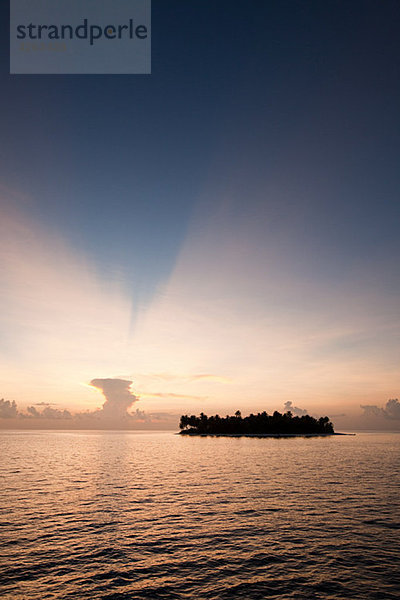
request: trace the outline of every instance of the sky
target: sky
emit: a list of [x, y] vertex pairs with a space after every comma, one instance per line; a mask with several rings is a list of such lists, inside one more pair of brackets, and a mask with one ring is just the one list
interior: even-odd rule
[[400, 343], [400, 168], [399, 2], [393, 0], [260, 1], [152, 0], [152, 75], [9, 75], [9, 19], [7, 3], [1, 3], [0, 132], [0, 427], [176, 429], [180, 414], [274, 411], [288, 407], [317, 416], [328, 414], [338, 429], [400, 429], [399, 391]]

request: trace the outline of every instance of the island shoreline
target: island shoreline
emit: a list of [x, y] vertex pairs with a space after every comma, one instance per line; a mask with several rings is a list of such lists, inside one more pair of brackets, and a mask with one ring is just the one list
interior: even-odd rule
[[279, 438], [310, 437], [320, 437], [343, 436], [355, 436], [355, 433], [342, 433], [338, 432], [328, 433], [262, 433], [201, 433], [185, 431], [181, 431], [174, 434], [192, 437], [234, 437]]

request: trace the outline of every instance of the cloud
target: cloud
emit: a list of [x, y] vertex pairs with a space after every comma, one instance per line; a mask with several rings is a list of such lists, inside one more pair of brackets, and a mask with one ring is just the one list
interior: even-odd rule
[[390, 399], [386, 404], [386, 406], [385, 411], [388, 417], [388, 418], [399, 419], [400, 419], [400, 404], [398, 399]]
[[140, 399], [130, 391], [130, 387], [133, 382], [128, 380], [113, 378], [101, 379], [100, 378], [91, 380], [90, 385], [100, 390], [106, 399], [101, 409], [97, 414], [101, 417], [110, 417], [114, 419], [122, 419], [129, 418], [132, 416], [127, 410]]
[[[43, 419], [65, 419], [69, 420], [73, 418], [72, 414], [67, 410], [63, 410], [51, 408], [50, 406], [46, 406], [42, 411], [38, 411], [34, 406], [28, 406], [27, 409], [28, 417]], [[27, 416], [21, 413], [19, 414], [23, 416]], [[41, 405], [45, 403], [40, 403]]]
[[293, 415], [298, 416], [303, 416], [308, 414], [308, 410], [293, 406], [292, 401], [288, 401], [284, 403], [284, 408], [285, 412], [286, 412], [290, 411]]
[[3, 399], [0, 399], [0, 418], [15, 418], [19, 416], [19, 414], [16, 403], [15, 401], [10, 402]]
[[360, 405], [364, 412], [362, 416], [367, 417], [384, 418], [388, 420], [400, 420], [400, 403], [398, 399], [389, 399], [386, 403], [384, 407], [379, 407], [376, 405]]

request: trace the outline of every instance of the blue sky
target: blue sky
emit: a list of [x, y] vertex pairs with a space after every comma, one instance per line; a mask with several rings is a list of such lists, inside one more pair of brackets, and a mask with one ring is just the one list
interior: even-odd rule
[[[1, 6], [2, 48], [0, 112], [0, 186], [5, 213], [28, 230], [41, 232], [42, 248], [34, 251], [36, 270], [60, 239], [66, 264], [79, 256], [103, 288], [117, 286], [129, 316], [115, 322], [127, 324], [129, 337], [140, 331], [169, 355], [168, 344], [154, 337], [156, 313], [169, 323], [189, 307], [194, 314], [238, 296], [227, 323], [248, 321], [248, 345], [252, 346], [258, 325], [249, 316], [271, 319], [275, 335], [293, 342], [293, 332], [313, 316], [307, 330], [347, 332], [316, 345], [308, 364], [318, 355], [331, 375], [325, 375], [321, 395], [296, 380], [295, 401], [319, 406], [359, 407], [366, 395], [369, 403], [381, 405], [399, 392], [394, 387], [399, 362], [398, 309], [400, 240], [399, 235], [399, 4], [393, 1], [254, 2], [152, 1], [152, 74], [147, 76], [28, 76], [8, 74], [8, 16], [5, 4]], [[261, 366], [256, 377], [230, 384], [229, 389], [207, 389], [204, 393], [183, 387], [185, 375], [164, 393], [203, 396], [211, 406], [229, 406], [229, 397], [239, 398], [249, 384], [253, 398], [238, 408], [272, 406], [292, 398], [290, 391], [261, 377]], [[151, 373], [151, 355], [139, 369], [137, 351], [126, 361], [99, 364], [98, 371], [79, 374], [88, 382], [93, 378], [127, 376], [139, 382]], [[30, 401], [15, 379], [22, 368], [16, 349], [6, 391], [23, 405]], [[360, 361], [358, 382], [347, 379], [337, 367], [336, 357]], [[15, 347], [24, 347], [24, 333], [16, 334], [4, 323], [3, 340], [12, 339]], [[193, 376], [212, 367], [198, 358], [188, 368]], [[368, 373], [374, 367], [375, 384], [362, 384], [362, 364]], [[184, 406], [165, 401], [161, 410], [184, 410]], [[187, 327], [180, 344], [196, 345]], [[41, 359], [44, 373], [53, 372], [44, 353]], [[157, 354], [154, 369], [164, 373], [162, 357]], [[5, 306], [15, 290], [6, 283]], [[84, 396], [71, 407], [90, 405]], [[225, 354], [222, 332], [218, 356]], [[220, 360], [223, 378], [230, 369]], [[41, 377], [34, 394], [43, 394]], [[292, 373], [294, 364], [278, 362]], [[337, 379], [343, 376], [343, 387], [336, 390]], [[169, 308], [158, 306], [168, 296]], [[197, 304], [202, 295], [206, 304], [200, 309]], [[5, 344], [5, 361], [11, 360]], [[50, 394], [57, 394], [55, 382]]]

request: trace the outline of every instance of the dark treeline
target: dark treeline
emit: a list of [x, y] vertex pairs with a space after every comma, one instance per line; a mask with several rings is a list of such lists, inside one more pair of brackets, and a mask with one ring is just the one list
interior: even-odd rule
[[234, 416], [221, 417], [217, 415], [209, 417], [203, 413], [198, 416], [194, 416], [182, 415], [180, 421], [180, 425], [181, 433], [188, 434], [330, 434], [334, 433], [333, 426], [328, 417], [314, 418], [308, 415], [298, 416], [293, 416], [290, 411], [283, 414], [276, 411], [270, 416], [265, 411], [256, 415], [252, 414], [246, 417], [242, 417], [240, 411], [237, 411]]

